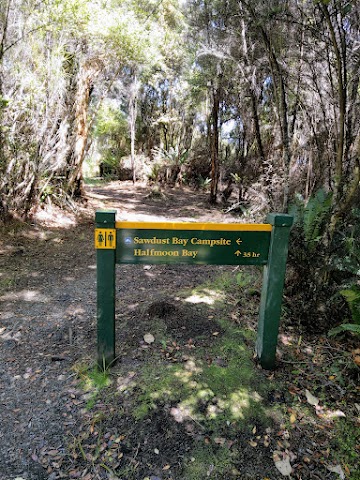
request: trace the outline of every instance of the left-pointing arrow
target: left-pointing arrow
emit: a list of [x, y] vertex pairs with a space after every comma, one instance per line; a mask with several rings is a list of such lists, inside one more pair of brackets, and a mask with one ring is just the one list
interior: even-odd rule
[[239, 246], [242, 242], [241, 238], [238, 238], [236, 241], [236, 242]]

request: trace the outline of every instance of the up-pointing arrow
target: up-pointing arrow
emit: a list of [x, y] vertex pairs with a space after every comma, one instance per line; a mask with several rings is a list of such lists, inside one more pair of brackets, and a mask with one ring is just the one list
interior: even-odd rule
[[236, 241], [236, 242], [239, 246], [242, 242], [241, 238], [238, 238]]
[[239, 250], [237, 250], [234, 254], [238, 256], [241, 255], [241, 251]]

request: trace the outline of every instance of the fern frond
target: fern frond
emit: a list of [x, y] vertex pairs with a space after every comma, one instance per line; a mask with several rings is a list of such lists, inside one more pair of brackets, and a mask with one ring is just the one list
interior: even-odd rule
[[350, 309], [352, 318], [355, 324], [360, 326], [360, 289], [358, 285], [354, 285], [349, 289], [345, 289], [340, 291], [340, 293], [346, 300]]
[[324, 189], [320, 189], [315, 196], [310, 197], [306, 206], [305, 206], [303, 219], [305, 240], [308, 242], [310, 247], [313, 247], [322, 237], [324, 225], [330, 212], [332, 197], [331, 193], [327, 193]]
[[328, 336], [334, 336], [345, 331], [349, 331], [360, 335], [360, 325], [352, 324], [343, 324], [339, 326], [332, 329], [328, 332]]

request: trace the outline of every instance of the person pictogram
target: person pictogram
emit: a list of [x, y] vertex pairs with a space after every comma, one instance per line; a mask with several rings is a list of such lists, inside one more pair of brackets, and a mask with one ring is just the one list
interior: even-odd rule
[[99, 244], [102, 244], [104, 241], [104, 234], [103, 236], [102, 232], [99, 232], [98, 237], [97, 235], [97, 240]]
[[112, 232], [109, 232], [108, 235], [108, 240], [111, 247], [114, 239], [114, 236]]

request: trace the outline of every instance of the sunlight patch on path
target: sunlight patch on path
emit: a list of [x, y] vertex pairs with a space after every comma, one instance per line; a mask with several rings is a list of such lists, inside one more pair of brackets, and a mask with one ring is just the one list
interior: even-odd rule
[[224, 299], [224, 294], [218, 292], [213, 290], [207, 290], [206, 292], [198, 294], [194, 294], [190, 296], [185, 299], [186, 302], [194, 304], [203, 303], [210, 305], [214, 305], [215, 301], [219, 301]]
[[0, 297], [0, 301], [15, 301], [36, 302], [45, 303], [50, 302], [50, 298], [36, 290], [23, 290], [19, 292], [8, 292]]

